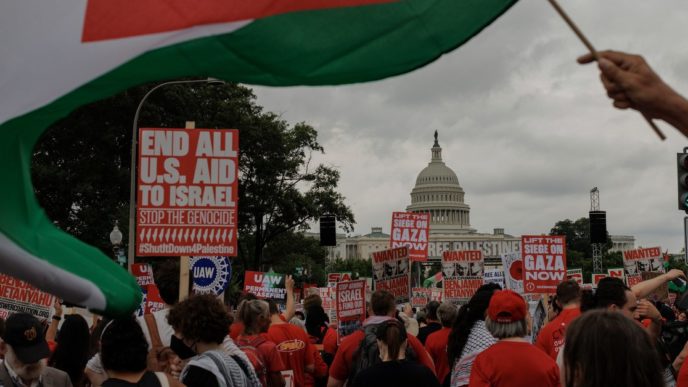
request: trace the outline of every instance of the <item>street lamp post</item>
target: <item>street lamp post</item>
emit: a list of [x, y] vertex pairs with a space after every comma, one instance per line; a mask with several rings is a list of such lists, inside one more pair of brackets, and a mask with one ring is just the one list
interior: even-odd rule
[[129, 213], [129, 226], [128, 245], [127, 268], [131, 272], [131, 266], [134, 262], [135, 252], [135, 227], [136, 191], [137, 148], [138, 126], [138, 121], [141, 108], [148, 97], [156, 90], [165, 86], [177, 84], [191, 84], [195, 83], [218, 84], [224, 84], [225, 82], [221, 80], [213, 78], [198, 80], [189, 80], [171, 81], [165, 82], [155, 86], [145, 94], [138, 105], [134, 116], [132, 128], [132, 141], [130, 171], [130, 190]]
[[121, 266], [123, 266], [127, 263], [123, 259], [123, 253], [120, 248], [123, 237], [121, 232], [118, 227], [118, 221], [116, 221], [115, 225], [109, 236], [111, 242], [113, 247], [114, 256], [117, 262]]

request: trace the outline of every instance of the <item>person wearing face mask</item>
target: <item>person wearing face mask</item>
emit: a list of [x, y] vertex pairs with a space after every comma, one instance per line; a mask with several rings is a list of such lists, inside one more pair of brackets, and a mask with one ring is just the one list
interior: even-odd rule
[[353, 387], [376, 386], [440, 386], [438, 379], [430, 369], [419, 363], [411, 361], [405, 358], [407, 342], [407, 333], [403, 324], [399, 320], [390, 319], [379, 325], [376, 330], [376, 336], [381, 362], [359, 372], [354, 379], [352, 385]]
[[225, 348], [227, 331], [231, 320], [224, 305], [214, 295], [194, 295], [174, 306], [169, 312], [167, 320], [172, 327], [174, 332], [170, 345], [173, 351], [182, 359], [188, 359], [186, 365], [181, 372], [180, 381], [188, 387], [213, 387], [256, 386], [256, 380], [250, 365], [242, 357], [230, 354]]

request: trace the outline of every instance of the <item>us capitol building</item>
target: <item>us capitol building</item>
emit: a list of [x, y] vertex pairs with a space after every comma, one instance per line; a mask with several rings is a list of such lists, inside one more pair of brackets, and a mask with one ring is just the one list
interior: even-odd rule
[[[428, 253], [430, 260], [439, 260], [444, 251], [459, 250], [482, 250], [486, 260], [498, 259], [501, 254], [520, 251], [520, 236], [513, 236], [505, 233], [503, 228], [494, 228], [492, 233], [480, 233], [470, 226], [470, 207], [465, 201], [465, 193], [455, 172], [445, 164], [442, 158], [442, 149], [439, 144], [437, 132], [435, 132], [435, 138], [431, 153], [431, 159], [428, 165], [418, 174], [415, 186], [410, 193], [411, 203], [405, 211], [430, 213], [431, 217]], [[370, 258], [371, 253], [389, 248], [390, 235], [383, 232], [382, 227], [373, 227], [370, 234], [348, 237], [343, 234], [337, 234], [337, 246], [330, 248], [330, 258], [335, 259]], [[613, 244], [611, 251], [633, 249], [635, 240], [633, 236], [611, 236]], [[317, 237], [318, 234], [308, 232], [309, 236]], [[385, 222], [391, 225], [391, 210], [390, 217]]]

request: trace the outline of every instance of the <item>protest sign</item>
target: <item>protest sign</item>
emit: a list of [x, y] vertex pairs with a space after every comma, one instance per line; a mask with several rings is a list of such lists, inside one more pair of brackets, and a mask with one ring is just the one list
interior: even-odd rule
[[337, 329], [337, 336], [338, 344], [345, 337], [361, 328], [366, 314], [366, 284], [365, 280], [358, 280], [347, 282], [340, 282], [336, 284], [337, 310], [337, 318], [338, 322]]
[[542, 298], [535, 301], [528, 301], [529, 312], [532, 318], [532, 322], [531, 335], [529, 336], [530, 342], [534, 344], [538, 336], [539, 332], [545, 324], [547, 316], [546, 308]]
[[139, 286], [143, 288], [144, 287], [154, 283], [153, 276], [152, 268], [149, 264], [139, 263], [134, 263], [131, 267], [132, 274], [136, 279]]
[[467, 250], [465, 251], [448, 251], [443, 253], [442, 258], [443, 285], [444, 293], [444, 300], [450, 302], [457, 304], [466, 304], [478, 288], [483, 285], [483, 278], [484, 264], [482, 251], [478, 250]]
[[149, 314], [164, 308], [164, 302], [160, 296], [159, 291], [154, 281], [153, 273], [151, 265], [142, 263], [132, 264], [132, 275], [136, 278], [137, 282], [141, 288], [142, 296], [142, 300], [140, 305], [137, 309], [135, 313], [138, 317], [144, 314]]
[[642, 248], [631, 250], [622, 251], [624, 262], [624, 268], [627, 285], [631, 287], [642, 281], [641, 272], [664, 272], [663, 263], [663, 256], [660, 247], [653, 247], [649, 248]]
[[593, 273], [592, 276], [592, 284], [593, 288], [597, 288], [598, 285], [601, 279], [605, 278], [609, 276], [606, 274]]
[[[669, 295], [668, 288], [668, 283], [663, 281], [662, 285], [657, 288], [651, 293], [646, 297], [652, 301], [661, 301], [663, 302], [668, 299]], [[661, 272], [641, 272], [641, 280], [644, 281], [660, 276], [664, 273]]]
[[567, 279], [572, 279], [576, 281], [579, 285], [583, 285], [583, 272], [582, 268], [577, 268], [573, 269], [568, 269], [567, 272]]
[[322, 288], [318, 288], [318, 293], [322, 300], [322, 306], [325, 312], [328, 316], [330, 320], [330, 323], [337, 323], [336, 306], [336, 283], [331, 283], [326, 287]]
[[251, 293], [262, 299], [272, 299], [278, 301], [282, 301], [286, 302], [285, 275], [283, 274], [250, 271], [246, 271], [244, 279], [244, 291]]
[[412, 307], [421, 308], [425, 307], [431, 299], [432, 294], [432, 290], [430, 288], [414, 287], [411, 291], [411, 296], [410, 303]]
[[48, 293], [42, 291], [25, 282], [4, 274], [0, 274], [0, 317], [5, 319], [10, 315], [16, 313], [27, 313], [32, 315], [43, 321], [48, 320], [51, 316], [51, 309], [54, 303], [54, 296]]
[[139, 152], [136, 227], [136, 256], [236, 255], [237, 241], [238, 149], [238, 130], [200, 129], [141, 128], [139, 132]]
[[527, 293], [554, 293], [558, 284], [566, 278], [566, 245], [564, 236], [531, 236], [523, 235], [522, 240], [523, 273], [524, 279], [524, 288]]
[[165, 304], [160, 295], [159, 290], [155, 284], [151, 284], [147, 286], [146, 294], [145, 307], [145, 313], [150, 314], [165, 308]]
[[609, 268], [607, 271], [608, 276], [614, 278], [619, 278], [623, 281], [625, 282], [624, 268]]
[[190, 264], [193, 277], [193, 294], [211, 294], [220, 295], [224, 292], [228, 285], [232, 275], [231, 262], [228, 257], [195, 256], [191, 258]]
[[505, 287], [505, 280], [504, 271], [501, 266], [487, 266], [487, 264], [484, 268], [484, 284], [495, 283], [499, 285], [503, 288]]
[[400, 247], [372, 253], [372, 263], [373, 269], [375, 290], [387, 290], [395, 296], [397, 304], [409, 302], [410, 286], [409, 253], [408, 247]]
[[503, 266], [505, 275], [505, 284], [507, 289], [512, 290], [520, 294], [524, 294], [523, 283], [523, 264], [520, 251], [518, 252], [507, 253], [501, 256]]
[[336, 273], [328, 273], [328, 281], [329, 283], [333, 283], [351, 281], [352, 279], [352, 273], [350, 272], [338, 272]]
[[430, 301], [437, 301], [441, 303], [444, 299], [443, 294], [444, 293], [442, 288], [431, 288], [431, 294]]
[[390, 241], [391, 248], [406, 246], [409, 250], [410, 261], [416, 261], [423, 262], [427, 261], [428, 253], [428, 238], [430, 219], [430, 215], [426, 213], [398, 212], [394, 212], [392, 218], [392, 223]]

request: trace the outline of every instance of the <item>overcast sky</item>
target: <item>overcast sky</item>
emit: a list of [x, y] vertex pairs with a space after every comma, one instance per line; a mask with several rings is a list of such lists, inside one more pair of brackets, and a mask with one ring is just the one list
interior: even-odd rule
[[[371, 226], [380, 226], [389, 233], [392, 212], [406, 209], [417, 175], [429, 162], [434, 130], [438, 130], [445, 163], [456, 172], [471, 210], [471, 225], [484, 233], [501, 226], [512, 235], [547, 233], [557, 220], [585, 217], [590, 208], [589, 190], [596, 185], [601, 191], [601, 209], [607, 211], [609, 233], [636, 236], [636, 246], [661, 246], [677, 253], [683, 246], [683, 214], [677, 210], [675, 154], [688, 144], [684, 137], [663, 122], [658, 123], [668, 138], [662, 143], [637, 112], [615, 110], [602, 90], [596, 66], [579, 66], [574, 59], [586, 50], [545, 0], [523, 0], [468, 43], [427, 66], [409, 74], [372, 83], [335, 87], [255, 88], [259, 104], [293, 122], [306, 121], [316, 128], [326, 152], [318, 161], [337, 167], [342, 174], [340, 188], [357, 220], [355, 234], [369, 233]], [[598, 49], [610, 48], [642, 54], [664, 79], [683, 94], [688, 93], [688, 6], [680, 0], [560, 0], [562, 5]]]

